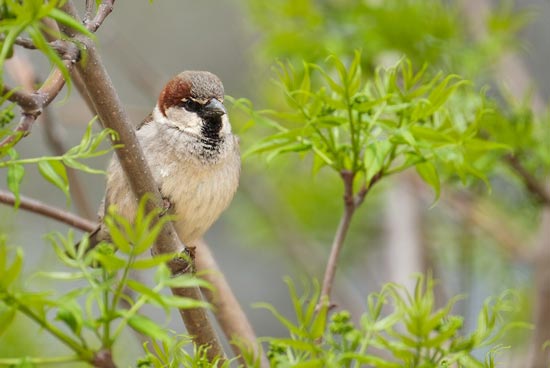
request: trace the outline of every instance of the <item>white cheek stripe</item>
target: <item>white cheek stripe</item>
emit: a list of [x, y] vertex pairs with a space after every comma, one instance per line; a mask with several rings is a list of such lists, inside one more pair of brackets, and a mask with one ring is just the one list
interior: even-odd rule
[[[200, 129], [201, 125], [200, 119], [196, 115], [189, 121], [190, 125], [183, 126], [179, 124], [175, 123], [162, 114], [157, 104], [153, 111], [153, 119], [161, 124], [172, 127], [176, 128], [180, 131], [195, 135], [201, 135]], [[231, 126], [227, 114], [222, 115], [222, 124], [221, 133], [226, 134], [231, 134]]]

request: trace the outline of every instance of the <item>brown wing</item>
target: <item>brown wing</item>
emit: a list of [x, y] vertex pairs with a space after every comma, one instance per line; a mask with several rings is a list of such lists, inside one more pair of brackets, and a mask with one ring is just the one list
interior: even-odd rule
[[145, 125], [148, 124], [153, 121], [153, 116], [151, 112], [137, 127], [136, 130], [138, 130]]

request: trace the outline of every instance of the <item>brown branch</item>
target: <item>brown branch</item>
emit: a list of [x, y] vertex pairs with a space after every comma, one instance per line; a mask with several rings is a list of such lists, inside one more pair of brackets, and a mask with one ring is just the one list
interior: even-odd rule
[[[44, 107], [50, 104], [63, 88], [65, 81], [59, 69], [55, 69], [50, 74], [42, 86], [35, 93], [30, 94], [21, 101], [24, 105], [20, 105], [23, 110], [23, 116], [18, 126], [15, 128], [14, 133], [19, 132], [24, 134], [11, 134], [0, 142], [0, 147], [16, 143], [25, 136], [28, 135], [34, 123]], [[73, 63], [78, 59], [79, 52], [75, 45], [73, 46], [70, 59], [63, 62], [69, 71], [72, 67]], [[20, 92], [17, 98], [22, 98], [24, 92]], [[34, 100], [32, 104], [26, 105], [31, 102], [28, 96]], [[6, 91], [6, 87], [2, 87], [2, 91]]]
[[524, 167], [517, 156], [512, 154], [509, 154], [504, 157], [505, 162], [515, 171], [522, 180], [526, 188], [537, 200], [546, 205], [550, 205], [550, 194], [540, 182]]
[[353, 184], [355, 176], [353, 172], [347, 171], [342, 171], [341, 175], [344, 185], [344, 211], [340, 220], [332, 245], [324, 276], [321, 293], [317, 307], [318, 312], [323, 305], [330, 306], [330, 297], [335, 276], [340, 252], [347, 234], [353, 215], [360, 204], [363, 202], [366, 195], [372, 187], [381, 177], [381, 173], [376, 174], [367, 186], [360, 189], [358, 193], [354, 196], [353, 189]]
[[[92, 232], [98, 225], [92, 221], [87, 220], [62, 209], [49, 205], [35, 199], [23, 196], [20, 196], [20, 208], [55, 220], [61, 222], [85, 232]], [[15, 198], [13, 194], [5, 190], [0, 190], [0, 203], [12, 206], [15, 204]]]
[[[112, 144], [123, 144], [116, 151], [119, 162], [126, 175], [132, 190], [137, 199], [147, 194], [152, 195], [153, 200], [149, 201], [146, 208], [148, 212], [162, 206], [163, 200], [149, 168], [130, 121], [116, 92], [94, 43], [86, 36], [74, 33], [72, 29], [65, 29], [60, 25], [63, 31], [84, 45], [88, 51], [86, 63], [78, 63], [77, 67], [102, 124], [118, 132], [119, 138]], [[197, 345], [209, 347], [207, 354], [210, 361], [220, 358], [223, 362], [225, 356], [222, 347], [204, 309], [180, 309], [180, 313], [189, 333]], [[171, 221], [164, 226], [152, 250], [152, 254], [177, 252], [184, 248], [177, 236]], [[196, 288], [173, 288], [172, 293], [178, 296], [201, 299], [200, 289]], [[73, 3], [69, 0], [63, 7], [64, 11], [79, 21], [80, 20]], [[173, 274], [187, 272], [186, 268], [174, 261], [169, 264]], [[101, 4], [109, 4], [107, 0]]]
[[[70, 58], [72, 51], [72, 47], [70, 43], [64, 40], [56, 40], [49, 42], [49, 46], [54, 50], [63, 58]], [[15, 38], [14, 44], [30, 50], [37, 50], [38, 48], [31, 39], [22, 37]], [[3, 37], [0, 37], [0, 41], [4, 39]]]
[[261, 363], [261, 367], [269, 367], [269, 363], [266, 357], [261, 351], [256, 335], [240, 304], [233, 293], [228, 283], [218, 265], [207, 243], [203, 239], [196, 242], [196, 266], [198, 271], [202, 273], [201, 277], [214, 286], [214, 290], [203, 289], [202, 291], [206, 298], [214, 307], [214, 314], [224, 333], [230, 343], [235, 355], [239, 357], [242, 364], [246, 363], [242, 358], [241, 347], [245, 346], [247, 350], [251, 351], [254, 355]]
[[37, 97], [36, 93], [32, 93], [26, 92], [20, 89], [7, 86], [1, 86], [1, 93], [3, 96], [8, 95], [8, 100], [16, 103], [24, 110], [22, 111], [31, 112], [38, 111], [41, 106], [39, 102], [39, 98]]
[[[84, 23], [88, 29], [92, 32], [96, 32], [101, 25], [104, 21], [107, 16], [112, 12], [114, 3], [115, 0], [103, 0], [98, 7], [97, 12], [95, 16], [91, 21], [87, 16], [84, 20]], [[88, 3], [93, 3], [93, 1], [87, 1], [86, 8], [88, 13], [91, 5]], [[89, 14], [86, 15], [89, 16]]]
[[86, 0], [85, 3], [85, 12], [83, 21], [84, 23], [85, 24], [91, 20], [92, 18], [95, 7], [96, 1], [94, 0]]

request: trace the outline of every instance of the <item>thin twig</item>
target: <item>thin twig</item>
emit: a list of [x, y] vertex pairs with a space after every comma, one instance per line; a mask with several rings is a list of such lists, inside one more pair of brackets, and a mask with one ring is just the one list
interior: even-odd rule
[[[92, 221], [87, 220], [70, 212], [44, 203], [35, 199], [24, 196], [20, 196], [20, 208], [58, 221], [85, 232], [90, 232], [96, 229], [97, 224]], [[15, 204], [15, 198], [13, 194], [5, 190], [0, 190], [0, 203], [12, 206]]]
[[83, 21], [84, 23], [85, 24], [91, 20], [93, 16], [93, 14], [95, 7], [96, 1], [94, 0], [86, 0], [85, 5], [85, 12]]
[[5, 85], [1, 87], [1, 91], [0, 91], [2, 95], [9, 95], [8, 100], [16, 103], [25, 111], [31, 112], [40, 110], [41, 105], [39, 99], [35, 93], [29, 93], [17, 88], [13, 88]]
[[[92, 32], [96, 32], [101, 25], [104, 21], [107, 16], [112, 12], [114, 3], [115, 0], [103, 0], [98, 7], [97, 12], [95, 16], [92, 20], [88, 21], [89, 18], [85, 18], [84, 23], [88, 29]], [[87, 10], [89, 9], [89, 5], [87, 2]]]
[[[60, 26], [63, 31], [84, 45], [88, 51], [86, 64], [78, 63], [77, 67], [102, 124], [118, 132], [118, 140], [112, 143], [124, 145], [115, 152], [136, 198], [140, 198], [147, 194], [152, 195], [153, 201], [148, 202], [147, 211], [152, 211], [156, 208], [161, 207], [163, 202], [162, 197], [154, 180], [129, 119], [116, 92], [94, 43], [87, 37], [81, 34], [75, 34], [74, 30]], [[224, 362], [225, 356], [222, 347], [204, 309], [180, 309], [180, 313], [189, 332], [198, 346], [209, 346], [207, 353], [210, 362], [220, 358]], [[164, 226], [152, 250], [153, 254], [177, 252], [184, 248], [177, 236], [171, 221]], [[200, 300], [201, 296], [199, 288], [173, 288], [172, 293], [178, 296], [189, 297]], [[80, 20], [73, 3], [69, 0], [63, 5], [63, 10], [76, 19]], [[174, 261], [169, 264], [173, 274], [187, 272], [186, 268], [179, 265]], [[104, 11], [106, 16], [110, 11], [100, 6], [98, 13]], [[108, 0], [102, 3], [109, 4]], [[103, 21], [103, 17], [98, 20]]]
[[[72, 47], [70, 43], [64, 40], [56, 40], [49, 42], [49, 47], [56, 51], [60, 56], [65, 57], [70, 55]], [[30, 50], [37, 50], [38, 48], [31, 39], [23, 37], [19, 37], [14, 40], [14, 44]], [[0, 37], [0, 40], [3, 40], [3, 37]]]

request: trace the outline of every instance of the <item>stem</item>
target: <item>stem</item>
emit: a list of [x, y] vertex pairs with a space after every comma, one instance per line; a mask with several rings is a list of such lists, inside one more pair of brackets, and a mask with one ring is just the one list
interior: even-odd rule
[[[114, 334], [113, 338], [109, 338], [109, 328], [113, 312], [118, 304], [121, 296], [124, 292], [123, 290], [129, 275], [130, 267], [133, 263], [136, 256], [132, 253], [129, 258], [129, 260], [125, 266], [123, 274], [114, 293], [114, 294], [110, 309], [108, 306], [108, 301], [106, 303], [108, 310], [106, 311], [108, 317], [105, 322], [104, 331], [105, 335], [103, 340], [106, 348], [111, 348], [112, 345], [116, 340], [115, 336], [121, 331], [125, 323], [121, 323], [118, 327]], [[143, 304], [135, 303], [130, 310], [131, 311], [135, 310], [134, 314], [146, 301], [148, 299], [142, 296]], [[158, 292], [159, 290], [153, 290]], [[106, 297], [108, 299], [108, 293]], [[126, 322], [128, 320], [125, 318]]]
[[[127, 312], [122, 320], [113, 333], [112, 341], [116, 341], [118, 337], [123, 330], [123, 328], [127, 325], [129, 318], [136, 314], [139, 310], [139, 309], [145, 305], [149, 298], [142, 295], [132, 306]], [[158, 284], [152, 291], [159, 293], [163, 290]]]
[[43, 319], [35, 313], [23, 303], [18, 300], [14, 295], [8, 295], [8, 298], [12, 300], [17, 306], [17, 309], [29, 318], [38, 324], [43, 328], [76, 353], [77, 353], [80, 358], [86, 361], [90, 361], [93, 357], [93, 353], [82, 347], [79, 343], [72, 339], [56, 327], [52, 325], [46, 320]]
[[342, 171], [341, 174], [344, 184], [344, 201], [345, 207], [331, 247], [331, 250], [325, 271], [324, 278], [319, 301], [317, 305], [317, 312], [323, 305], [330, 305], [330, 297], [335, 276], [337, 264], [340, 252], [343, 246], [351, 221], [356, 209], [362, 204], [366, 196], [371, 189], [383, 176], [384, 172], [381, 170], [373, 177], [367, 185], [364, 185], [354, 196], [353, 189], [353, 185], [355, 173], [348, 171]]
[[346, 88], [346, 93], [345, 98], [346, 98], [348, 118], [350, 127], [350, 136], [353, 154], [353, 161], [351, 170], [355, 172], [357, 168], [357, 163], [359, 155], [358, 150], [358, 145], [356, 141], [357, 137], [355, 130], [355, 124], [353, 116], [352, 104], [351, 104], [347, 89]]
[[[112, 319], [112, 313], [115, 308], [116, 304], [109, 308], [109, 288], [105, 288], [102, 294], [103, 303], [102, 310], [103, 308], [103, 313], [105, 317], [103, 323], [102, 348], [111, 348], [112, 344], [112, 340], [110, 336], [110, 327]], [[108, 272], [104, 268], [103, 273], [103, 279], [108, 279]], [[117, 297], [118, 293], [117, 295], [115, 292], [113, 300]]]
[[325, 303], [330, 304], [330, 296], [334, 280], [339, 255], [349, 228], [350, 223], [355, 210], [354, 206], [346, 206], [333, 241], [330, 254], [325, 271], [322, 289], [320, 299], [318, 306], [321, 306], [321, 303]]
[[78, 356], [61, 356], [57, 357], [36, 357], [14, 358], [0, 358], [0, 366], [19, 366], [23, 359], [26, 363], [30, 363], [34, 365], [40, 365], [53, 364], [73, 362], [80, 362], [81, 358]]
[[353, 196], [353, 182], [355, 174], [348, 171], [343, 171], [341, 175], [344, 182], [344, 201], [345, 207], [331, 247], [331, 250], [325, 271], [323, 283], [319, 302], [317, 306], [319, 311], [323, 304], [330, 305], [330, 297], [336, 271], [337, 264], [340, 252], [347, 234], [351, 220], [356, 208], [356, 205]]

